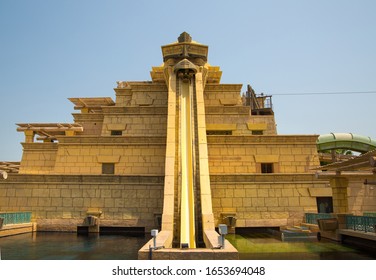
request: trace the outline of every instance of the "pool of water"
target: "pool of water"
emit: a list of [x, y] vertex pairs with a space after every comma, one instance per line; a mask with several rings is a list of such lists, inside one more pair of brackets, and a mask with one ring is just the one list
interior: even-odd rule
[[[1, 256], [3, 260], [136, 260], [139, 249], [151, 238], [149, 235], [145, 236], [137, 237], [117, 235], [92, 235], [86, 236], [73, 233], [43, 232], [17, 235], [8, 237], [0, 238], [0, 242]], [[282, 242], [271, 235], [266, 233], [244, 233], [240, 234], [230, 234], [225, 237], [239, 250], [239, 258], [245, 260], [345, 260], [376, 259], [376, 253], [365, 252], [354, 248], [337, 243], [328, 241]]]
[[239, 258], [245, 260], [355, 260], [376, 259], [376, 253], [367, 252], [335, 242], [322, 240], [320, 241], [314, 240], [316, 241], [309, 240], [301, 242], [283, 242], [266, 233], [245, 233], [241, 234], [230, 234], [225, 237], [232, 245], [238, 249], [239, 253]]
[[73, 233], [38, 232], [0, 238], [1, 256], [3, 260], [118, 260], [137, 259], [138, 250], [150, 239], [150, 236], [137, 237], [117, 235], [94, 235], [84, 236]]

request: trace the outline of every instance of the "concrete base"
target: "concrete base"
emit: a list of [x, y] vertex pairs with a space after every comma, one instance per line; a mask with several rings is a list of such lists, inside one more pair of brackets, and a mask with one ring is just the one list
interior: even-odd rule
[[152, 250], [151, 255], [149, 249], [153, 244], [153, 239], [149, 240], [138, 252], [138, 260], [145, 260], [151, 259], [156, 260], [239, 260], [239, 254], [235, 247], [233, 247], [231, 243], [225, 240], [225, 249], [215, 249], [218, 245], [218, 233], [213, 230], [207, 230], [204, 234], [205, 243], [208, 248], [185, 249], [175, 248], [171, 248], [172, 236], [172, 232], [168, 231], [162, 231], [158, 234], [156, 243], [157, 247], [165, 247], [157, 250]]
[[3, 225], [1, 229], [0, 230], [0, 237], [3, 237], [15, 235], [26, 233], [29, 233], [35, 231], [36, 227], [35, 223], [25, 223], [23, 224], [15, 224]]
[[376, 242], [376, 233], [370, 232], [354, 231], [355, 230], [345, 229], [339, 229], [338, 232], [341, 235], [345, 235], [354, 237], [364, 239], [371, 240]]
[[[227, 249], [208, 249], [204, 248], [190, 249], [181, 249], [169, 248], [165, 249], [153, 250], [151, 257], [152, 260], [238, 260], [239, 258], [237, 250]], [[138, 260], [149, 260], [149, 248], [146, 249], [142, 248], [138, 254]]]

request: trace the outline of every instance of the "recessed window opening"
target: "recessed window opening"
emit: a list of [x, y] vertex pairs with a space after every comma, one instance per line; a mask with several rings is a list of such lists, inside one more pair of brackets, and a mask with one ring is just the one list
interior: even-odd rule
[[261, 173], [272, 173], [274, 172], [273, 163], [261, 163]]
[[232, 131], [230, 130], [219, 130], [217, 131], [213, 130], [209, 130], [205, 133], [207, 133], [207, 135], [232, 135]]
[[111, 135], [114, 136], [121, 136], [123, 132], [120, 130], [111, 130]]
[[115, 164], [113, 163], [102, 163], [102, 174], [114, 174], [115, 168]]

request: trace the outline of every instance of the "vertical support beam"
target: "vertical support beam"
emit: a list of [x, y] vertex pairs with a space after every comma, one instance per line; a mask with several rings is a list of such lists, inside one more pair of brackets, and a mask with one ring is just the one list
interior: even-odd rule
[[[171, 67], [166, 69], [168, 77], [166, 79], [168, 82], [168, 106], [167, 129], [166, 154], [165, 161], [165, 169], [164, 192], [163, 208], [162, 221], [162, 230], [167, 231], [173, 232], [174, 226], [174, 199], [175, 171], [175, 165], [176, 135], [176, 126], [175, 122], [176, 118], [176, 76], [173, 71]], [[171, 241], [172, 244], [172, 238]]]
[[65, 136], [75, 136], [75, 131], [73, 130], [65, 130]]
[[35, 132], [32, 130], [24, 130], [25, 140], [26, 143], [32, 143], [34, 142]]
[[207, 144], [206, 127], [205, 108], [203, 92], [204, 91], [203, 87], [204, 83], [203, 78], [203, 72], [202, 72], [205, 68], [201, 67], [199, 72], [196, 73], [195, 78], [196, 87], [197, 113], [198, 137], [199, 156], [200, 178], [201, 212], [202, 210], [202, 223], [203, 231], [208, 230], [215, 230], [214, 219], [212, 209], [212, 200], [210, 182]]
[[330, 178], [330, 185], [332, 189], [333, 205], [333, 209], [334, 213], [347, 213], [348, 211], [348, 197], [347, 193], [348, 185], [348, 179], [340, 177]]

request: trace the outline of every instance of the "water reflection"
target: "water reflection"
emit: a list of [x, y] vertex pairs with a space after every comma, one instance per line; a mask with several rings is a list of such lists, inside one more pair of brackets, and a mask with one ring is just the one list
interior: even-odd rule
[[[74, 233], [39, 232], [32, 234], [24, 234], [8, 237], [0, 238], [0, 244], [2, 259], [7, 260], [133, 260], [137, 260], [138, 250], [152, 237], [148, 236], [136, 237], [116, 235], [100, 235], [78, 236]], [[349, 260], [376, 259], [376, 252], [371, 253], [358, 250], [354, 248], [337, 243], [327, 241], [287, 242], [283, 242], [266, 233], [243, 233], [241, 234], [230, 234], [225, 237], [238, 249], [240, 259], [247, 260]]]
[[366, 252], [341, 244], [329, 241], [315, 241], [309, 240], [302, 242], [283, 242], [275, 238], [271, 235], [267, 233], [244, 233], [240, 234], [230, 234], [225, 237], [238, 249], [240, 259], [253, 260], [347, 260], [370, 259], [376, 259], [375, 253]]
[[115, 235], [99, 235], [79, 236], [73, 233], [39, 232], [32, 234], [24, 234], [2, 238], [0, 238], [0, 244], [2, 255], [2, 259], [7, 260], [106, 260], [129, 259], [137, 259], [138, 250], [150, 239], [150, 236], [134, 237]]

